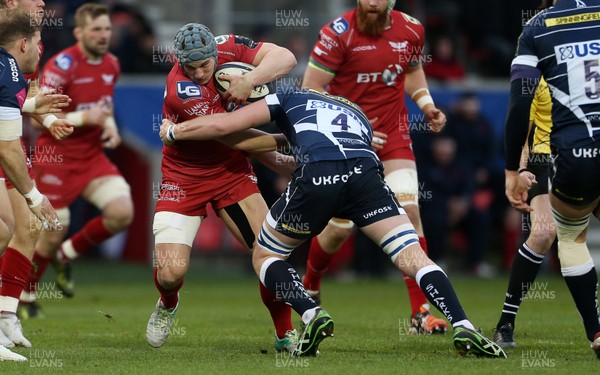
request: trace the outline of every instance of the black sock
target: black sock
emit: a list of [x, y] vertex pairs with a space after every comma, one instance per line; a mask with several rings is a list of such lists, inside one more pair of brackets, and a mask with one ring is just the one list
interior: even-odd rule
[[511, 270], [509, 281], [501, 316], [497, 326], [499, 328], [506, 323], [511, 323], [514, 327], [516, 315], [520, 305], [523, 299], [527, 293], [536, 277], [542, 263], [544, 256], [536, 253], [523, 242], [516, 255]]
[[589, 341], [593, 341], [594, 335], [600, 331], [600, 326], [598, 312], [598, 302], [597, 298], [598, 286], [598, 278], [594, 266], [590, 271], [585, 274], [576, 276], [564, 276], [564, 279], [570, 291], [580, 315], [583, 321], [587, 337]]
[[275, 296], [278, 300], [282, 300], [293, 308], [301, 317], [304, 312], [318, 306], [315, 302], [306, 292], [299, 275], [290, 264], [282, 260], [277, 260], [269, 265], [265, 272], [264, 280], [264, 284]]
[[[431, 304], [437, 308], [448, 320], [451, 324], [459, 322], [467, 319], [466, 315], [457, 297], [453, 288], [444, 272], [437, 266], [428, 266], [418, 271], [417, 276], [420, 287]], [[422, 272], [425, 272], [421, 275], [418, 275]]]

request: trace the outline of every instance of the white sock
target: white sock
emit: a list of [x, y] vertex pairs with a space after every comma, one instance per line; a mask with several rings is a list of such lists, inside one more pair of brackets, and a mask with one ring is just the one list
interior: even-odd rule
[[11, 313], [16, 314], [17, 309], [19, 301], [19, 299], [7, 296], [0, 296], [0, 312], [5, 313]]
[[72, 260], [73, 259], [77, 258], [79, 255], [75, 250], [70, 239], [69, 239], [62, 243], [62, 252], [65, 257]]
[[472, 330], [476, 330], [475, 328], [470, 321], [465, 319], [452, 324], [453, 328], [456, 328], [461, 326]]
[[316, 314], [316, 311], [320, 308], [316, 307], [315, 307], [304, 312], [302, 316], [302, 321], [306, 324], [307, 324], [313, 319]]

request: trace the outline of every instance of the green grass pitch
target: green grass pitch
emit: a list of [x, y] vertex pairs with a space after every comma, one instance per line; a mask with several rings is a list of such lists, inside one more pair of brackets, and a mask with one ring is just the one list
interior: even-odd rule
[[[205, 270], [192, 268], [181, 292], [181, 304], [169, 341], [160, 349], [151, 348], [145, 341], [145, 326], [158, 296], [154, 287], [151, 268], [107, 263], [75, 263], [76, 295], [74, 299], [60, 299], [50, 291], [52, 270], [40, 286], [47, 290], [41, 302], [47, 319], [23, 321], [25, 335], [34, 344], [32, 349], [14, 349], [31, 360], [24, 363], [0, 362], [0, 374], [260, 374], [304, 373], [309, 374], [531, 374], [579, 374], [598, 373], [600, 365], [585, 338], [582, 324], [564, 282], [559, 278], [540, 278], [530, 299], [524, 302], [517, 320], [516, 340], [519, 346], [507, 352], [510, 359], [500, 360], [459, 357], [453, 347], [450, 333], [443, 336], [407, 336], [409, 306], [403, 281], [359, 281], [348, 284], [325, 279], [323, 286], [324, 305], [335, 321], [335, 337], [325, 340], [320, 346], [321, 356], [298, 359], [276, 354], [272, 348], [273, 332], [270, 319], [259, 298], [257, 280], [253, 277], [227, 277], [227, 273], [209, 274]], [[498, 318], [504, 294], [506, 279], [485, 280], [451, 277], [469, 318], [489, 336]]]

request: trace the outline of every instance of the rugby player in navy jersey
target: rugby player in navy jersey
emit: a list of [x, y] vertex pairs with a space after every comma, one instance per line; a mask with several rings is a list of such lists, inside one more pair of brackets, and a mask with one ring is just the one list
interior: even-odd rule
[[0, 255], [6, 247], [6, 253], [11, 255], [11, 262], [6, 263], [0, 273], [2, 280], [0, 293], [0, 360], [26, 361], [26, 358], [7, 349], [16, 345], [20, 346], [31, 347], [30, 343], [23, 335], [20, 323], [16, 315], [19, 295], [31, 267], [31, 260], [13, 248], [21, 245], [21, 243], [10, 242], [16, 224], [22, 223], [19, 218], [26, 217], [29, 225], [39, 225], [30, 221], [30, 212], [47, 225], [57, 223], [56, 213], [46, 197], [40, 193], [28, 173], [27, 162], [21, 145], [22, 125], [22, 109], [27, 96], [27, 83], [23, 73], [33, 73], [39, 60], [39, 51], [40, 29], [36, 23], [32, 23], [28, 14], [18, 10], [1, 10], [0, 15], [0, 165], [17, 192], [25, 208], [11, 203], [4, 178], [0, 178]]
[[583, 321], [587, 339], [600, 360], [600, 318], [598, 312], [598, 276], [586, 243], [586, 235], [590, 217], [598, 208], [600, 201], [600, 21], [597, 16], [600, 9], [600, 0], [557, 0], [552, 7], [536, 15], [525, 26], [519, 39], [517, 51], [511, 67], [511, 85], [510, 98], [505, 128], [506, 150], [506, 194], [513, 207], [522, 210], [532, 210], [527, 203], [527, 192], [532, 180], [521, 179], [518, 174], [521, 150], [526, 141], [528, 130], [529, 111], [541, 74], [545, 78], [552, 96], [552, 118], [553, 126], [550, 140], [553, 164], [553, 173], [551, 177], [550, 202], [556, 226], [561, 271]]
[[341, 97], [332, 96], [312, 90], [300, 90], [272, 95], [231, 113], [223, 113], [195, 118], [176, 125], [165, 119], [159, 132], [166, 145], [182, 140], [205, 140], [275, 121], [289, 142], [298, 166], [287, 189], [267, 214], [253, 252], [253, 266], [262, 283], [278, 297], [288, 303], [301, 316], [304, 326], [295, 355], [315, 355], [321, 340], [333, 334], [334, 323], [328, 313], [317, 305], [307, 293], [297, 272], [285, 261], [296, 246], [320, 233], [332, 217], [350, 219], [368, 236], [379, 245], [401, 271], [415, 279], [431, 303], [443, 313], [454, 328], [454, 344], [460, 353], [491, 357], [507, 357], [502, 349], [490, 340], [474, 330], [472, 323], [468, 320], [446, 275], [422, 250], [417, 233], [393, 193], [384, 180], [383, 166], [371, 146], [373, 131], [365, 114], [353, 103]]

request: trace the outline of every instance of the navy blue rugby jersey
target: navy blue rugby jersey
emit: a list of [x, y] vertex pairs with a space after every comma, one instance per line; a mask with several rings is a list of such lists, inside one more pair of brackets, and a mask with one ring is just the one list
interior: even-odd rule
[[355, 158], [370, 158], [380, 162], [371, 146], [372, 136], [372, 128], [366, 116], [357, 105], [342, 97], [333, 96], [312, 90], [296, 90], [291, 92], [271, 94], [265, 98], [270, 110], [271, 116], [286, 137], [292, 149], [292, 153], [298, 166], [317, 161], [350, 159]]
[[554, 124], [551, 137], [553, 147], [564, 148], [581, 147], [589, 144], [600, 136], [600, 0], [558, 0], [554, 6], [538, 14], [530, 20], [524, 28], [518, 43], [517, 55], [512, 63], [513, 68], [517, 65], [530, 66], [539, 69], [547, 82], [552, 94], [552, 119]]
[[6, 121], [19, 120], [21, 117], [21, 110], [24, 102], [27, 96], [27, 82], [18, 66], [15, 58], [2, 48], [0, 48], [0, 120]]

